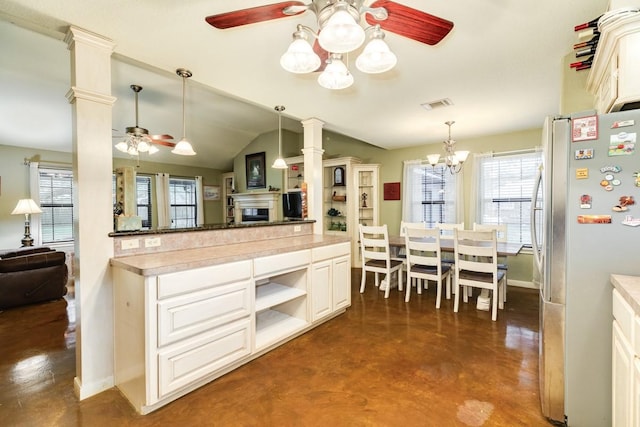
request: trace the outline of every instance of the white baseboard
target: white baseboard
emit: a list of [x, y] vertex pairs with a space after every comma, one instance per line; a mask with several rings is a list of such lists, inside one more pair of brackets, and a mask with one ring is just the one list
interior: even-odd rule
[[115, 386], [113, 375], [109, 377], [95, 383], [88, 385], [83, 385], [78, 377], [74, 377], [74, 389], [76, 396], [79, 400], [83, 400], [87, 398], [107, 390]]
[[524, 288], [535, 289], [539, 289], [533, 282], [514, 280], [508, 279], [507, 282], [508, 286], [519, 287]]

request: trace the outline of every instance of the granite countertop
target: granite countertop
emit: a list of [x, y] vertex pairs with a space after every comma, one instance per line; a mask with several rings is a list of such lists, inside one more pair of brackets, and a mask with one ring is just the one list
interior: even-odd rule
[[184, 228], [158, 228], [127, 231], [118, 231], [109, 233], [109, 237], [117, 237], [143, 235], [156, 234], [162, 234], [179, 233], [230, 229], [263, 227], [287, 225], [293, 225], [309, 223], [315, 223], [316, 220], [293, 220], [273, 221], [269, 222], [265, 221], [228, 224], [223, 223], [205, 224], [196, 227]]
[[636, 314], [640, 315], [640, 276], [632, 276], [612, 274], [611, 277], [611, 283], [613, 284], [614, 288], [618, 290], [625, 300], [632, 307]]
[[312, 235], [255, 241], [221, 246], [213, 246], [149, 254], [112, 258], [110, 262], [111, 266], [121, 268], [143, 276], [150, 276], [221, 264], [290, 252], [341, 243], [350, 242], [349, 237], [319, 235]]

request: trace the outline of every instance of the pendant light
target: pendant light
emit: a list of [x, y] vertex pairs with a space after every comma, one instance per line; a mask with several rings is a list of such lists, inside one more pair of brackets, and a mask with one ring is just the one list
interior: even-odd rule
[[183, 78], [183, 95], [182, 99], [183, 125], [183, 132], [181, 140], [178, 142], [172, 151], [172, 153], [180, 155], [195, 155], [196, 153], [193, 149], [191, 144], [186, 138], [186, 131], [185, 108], [185, 99], [186, 79], [192, 76], [192, 73], [188, 70], [182, 68], [176, 69], [176, 74]]
[[272, 168], [279, 169], [287, 169], [288, 167], [286, 163], [282, 157], [282, 133], [281, 116], [281, 112], [285, 110], [285, 106], [275, 106], [274, 108], [278, 113], [278, 120], [279, 118], [278, 125], [279, 130], [278, 137], [278, 157], [272, 165]]

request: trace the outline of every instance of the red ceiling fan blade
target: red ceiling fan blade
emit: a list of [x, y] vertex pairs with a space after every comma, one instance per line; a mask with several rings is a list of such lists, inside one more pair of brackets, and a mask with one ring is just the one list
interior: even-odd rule
[[168, 141], [165, 140], [174, 138], [170, 135], [164, 134], [162, 135], [149, 135], [153, 143], [173, 148], [176, 144], [172, 142]]
[[218, 29], [226, 29], [249, 24], [271, 20], [304, 13], [306, 8], [297, 13], [289, 14], [284, 14], [283, 9], [290, 6], [305, 6], [305, 4], [299, 1], [287, 1], [273, 4], [245, 9], [209, 16], [205, 18], [207, 23]]
[[429, 45], [434, 45], [440, 42], [450, 31], [453, 27], [453, 22], [429, 14], [389, 0], [379, 0], [370, 5], [371, 8], [384, 7], [388, 13], [388, 19], [379, 21], [373, 18], [370, 14], [366, 14], [366, 20], [371, 25], [379, 24], [382, 29], [398, 34]]

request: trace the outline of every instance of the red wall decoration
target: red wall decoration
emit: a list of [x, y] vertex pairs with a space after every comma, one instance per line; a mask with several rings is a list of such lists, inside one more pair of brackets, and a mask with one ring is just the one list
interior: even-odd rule
[[384, 200], [400, 200], [400, 182], [395, 182], [391, 183], [384, 183], [383, 186]]

